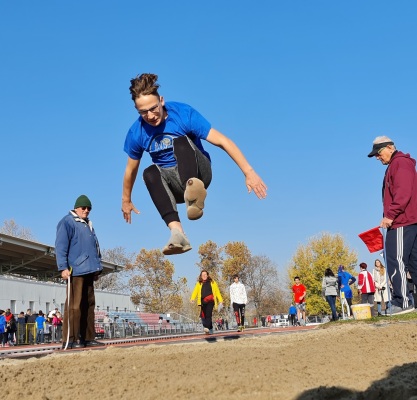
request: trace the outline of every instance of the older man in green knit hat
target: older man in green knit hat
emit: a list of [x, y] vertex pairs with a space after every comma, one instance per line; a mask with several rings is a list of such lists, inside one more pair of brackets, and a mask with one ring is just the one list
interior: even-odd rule
[[100, 346], [104, 344], [95, 341], [94, 313], [95, 305], [94, 282], [102, 271], [100, 247], [89, 215], [93, 207], [90, 199], [85, 195], [81, 195], [75, 201], [74, 208], [58, 223], [56, 237], [55, 250], [58, 269], [61, 273], [62, 279], [67, 280], [67, 299], [65, 305], [63, 324], [63, 347], [71, 348]]

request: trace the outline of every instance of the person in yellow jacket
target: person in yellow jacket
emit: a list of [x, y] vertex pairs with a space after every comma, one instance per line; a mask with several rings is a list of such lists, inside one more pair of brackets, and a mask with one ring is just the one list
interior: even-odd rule
[[197, 298], [197, 305], [201, 307], [200, 315], [205, 333], [208, 334], [213, 334], [212, 313], [214, 308], [218, 306], [219, 312], [223, 306], [223, 300], [217, 283], [209, 276], [209, 272], [206, 270], [202, 270], [199, 276], [198, 282], [196, 284], [189, 302], [193, 303]]

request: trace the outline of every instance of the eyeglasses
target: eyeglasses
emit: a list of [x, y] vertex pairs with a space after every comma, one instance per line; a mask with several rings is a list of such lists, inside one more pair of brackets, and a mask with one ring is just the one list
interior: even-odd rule
[[86, 210], [91, 211], [91, 207], [87, 206], [82, 206], [81, 208], [84, 212]]
[[382, 151], [386, 148], [386, 147], [387, 146], [383, 147], [377, 151], [377, 154], [380, 155]]
[[155, 114], [159, 112], [159, 107], [160, 103], [159, 101], [156, 105], [146, 110], [138, 110], [138, 111], [141, 116], [147, 116], [149, 112]]

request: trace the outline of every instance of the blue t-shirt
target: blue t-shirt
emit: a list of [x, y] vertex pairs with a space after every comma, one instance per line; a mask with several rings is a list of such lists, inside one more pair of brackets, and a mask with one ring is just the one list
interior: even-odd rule
[[137, 160], [141, 159], [144, 151], [149, 152], [152, 159], [153, 163], [163, 168], [172, 167], [177, 164], [173, 151], [173, 140], [178, 137], [187, 135], [202, 153], [210, 159], [209, 155], [202, 146], [201, 139], [206, 140], [209, 132], [211, 128], [211, 124], [197, 111], [190, 106], [186, 104], [175, 102], [165, 102], [165, 108], [169, 116], [157, 126], [152, 126], [147, 123], [139, 116], [128, 132], [124, 145], [124, 150], [130, 158]]
[[41, 316], [38, 316], [35, 321], [36, 323], [36, 327], [38, 330], [43, 329], [44, 329], [44, 324], [46, 320], [45, 317]]

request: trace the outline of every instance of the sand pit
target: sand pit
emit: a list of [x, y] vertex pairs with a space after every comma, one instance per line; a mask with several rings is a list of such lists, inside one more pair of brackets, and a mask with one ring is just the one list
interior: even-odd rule
[[112, 347], [99, 351], [85, 351], [74, 353], [57, 352], [42, 358], [32, 358], [24, 360], [0, 359], [1, 399], [29, 398], [33, 400], [78, 399], [197, 399], [387, 399], [408, 399], [417, 394], [416, 366], [417, 354], [417, 321], [404, 322], [384, 320], [380, 323], [330, 323], [318, 329], [292, 334], [271, 334], [263, 336], [242, 335], [236, 339], [169, 345], [154, 345], [125, 348]]

